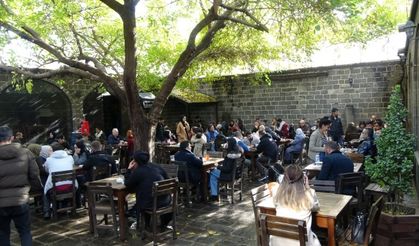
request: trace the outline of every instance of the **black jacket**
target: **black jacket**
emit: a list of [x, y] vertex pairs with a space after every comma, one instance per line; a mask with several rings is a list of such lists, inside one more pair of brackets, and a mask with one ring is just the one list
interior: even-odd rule
[[275, 162], [277, 161], [278, 153], [278, 148], [276, 144], [277, 143], [272, 142], [270, 136], [271, 135], [265, 134], [260, 138], [260, 142], [257, 147], [257, 151], [258, 153], [262, 153], [265, 156], [270, 158], [271, 162]]
[[[154, 182], [163, 180], [169, 178], [165, 171], [161, 167], [151, 163], [143, 165], [139, 165], [136, 169], [132, 170], [128, 170], [125, 176], [125, 185], [129, 191], [135, 191], [136, 195], [136, 200], [137, 206], [141, 209], [151, 209], [153, 204], [152, 191], [152, 187]], [[159, 197], [157, 206], [158, 208], [166, 206], [170, 204], [170, 195]]]
[[203, 164], [203, 161], [195, 156], [193, 153], [187, 150], [179, 150], [175, 155], [175, 160], [178, 161], [183, 161], [187, 163], [188, 170], [189, 174], [189, 181], [194, 184], [198, 184], [200, 182], [201, 178], [201, 172]]
[[115, 173], [117, 172], [115, 160], [109, 155], [104, 152], [100, 151], [98, 151], [91, 154], [90, 154], [86, 162], [83, 166], [83, 169], [87, 171], [85, 175], [86, 181], [92, 181], [92, 175], [93, 167], [95, 166], [99, 166], [111, 164], [111, 173]]
[[339, 151], [335, 151], [330, 154], [324, 157], [322, 167], [317, 179], [322, 180], [335, 180], [338, 178], [339, 174], [343, 173], [354, 172], [354, 166], [352, 160], [347, 157], [344, 155]]
[[329, 133], [333, 138], [337, 138], [344, 135], [344, 133], [342, 123], [340, 118], [338, 117], [329, 116], [331, 117], [329, 118], [331, 122]]
[[240, 175], [240, 173], [238, 173], [235, 167], [236, 167], [236, 161], [241, 157], [241, 153], [230, 153], [225, 157], [223, 162], [222, 165], [218, 166], [217, 169], [221, 170], [219, 180], [226, 181], [231, 181], [233, 178], [233, 174], [235, 170], [236, 172], [236, 179], [238, 174]]

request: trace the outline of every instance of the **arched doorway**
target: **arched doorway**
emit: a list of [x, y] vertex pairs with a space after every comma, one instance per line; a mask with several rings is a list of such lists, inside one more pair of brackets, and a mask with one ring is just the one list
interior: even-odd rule
[[53, 130], [64, 134], [68, 138], [72, 129], [72, 120], [71, 103], [67, 96], [63, 91], [53, 84], [49, 82], [34, 79], [32, 89], [29, 93], [26, 89], [17, 89], [12, 84], [0, 93], [0, 125], [7, 125], [12, 128], [14, 132], [21, 131], [24, 135], [24, 142], [28, 142], [45, 143], [48, 131]]

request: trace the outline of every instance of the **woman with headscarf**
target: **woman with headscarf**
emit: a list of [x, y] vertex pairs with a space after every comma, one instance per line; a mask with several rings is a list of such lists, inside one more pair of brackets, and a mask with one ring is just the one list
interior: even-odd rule
[[300, 154], [303, 149], [305, 139], [305, 135], [301, 128], [297, 128], [296, 133], [295, 139], [289, 144], [285, 151], [284, 156], [284, 162], [287, 163], [291, 163], [292, 159], [292, 154]]
[[[296, 165], [289, 165], [285, 170], [284, 176], [283, 180], [276, 190], [273, 191], [273, 199], [276, 209], [276, 215], [281, 217], [300, 220], [304, 220], [306, 222], [307, 236], [307, 240], [306, 245], [313, 246], [320, 246], [320, 243], [316, 235], [311, 231], [312, 219], [312, 212], [319, 211], [319, 203], [315, 192], [316, 191], [310, 188], [307, 176], [303, 174], [302, 169]], [[270, 245], [277, 245], [296, 246], [300, 244], [299, 240], [285, 238], [274, 236], [270, 237]]]
[[52, 147], [49, 145], [42, 145], [40, 151], [39, 155], [36, 159], [36, 161], [39, 167], [40, 171], [40, 176], [42, 184], [45, 185], [47, 179], [49, 174], [50, 173], [46, 172], [44, 164], [45, 163], [47, 159], [53, 152]]

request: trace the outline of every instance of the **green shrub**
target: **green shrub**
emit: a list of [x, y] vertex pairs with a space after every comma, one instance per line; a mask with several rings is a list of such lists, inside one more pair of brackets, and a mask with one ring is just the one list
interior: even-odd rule
[[381, 186], [389, 189], [390, 194], [394, 195], [395, 201], [398, 205], [402, 202], [403, 194], [412, 191], [412, 176], [414, 152], [415, 146], [414, 147], [415, 140], [412, 134], [407, 133], [405, 126], [405, 122], [407, 115], [407, 110], [403, 104], [401, 98], [401, 93], [400, 86], [396, 85], [393, 89], [385, 118], [386, 128], [383, 128], [381, 134], [376, 141], [377, 153], [376, 162], [371, 158], [366, 158], [365, 164], [366, 170], [366, 174], [370, 177], [372, 181], [377, 183]]

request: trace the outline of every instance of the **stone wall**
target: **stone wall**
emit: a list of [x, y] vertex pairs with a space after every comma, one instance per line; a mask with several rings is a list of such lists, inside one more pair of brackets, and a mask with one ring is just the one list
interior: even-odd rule
[[[304, 117], [312, 124], [316, 119], [330, 114], [331, 107], [339, 108], [344, 124], [347, 120], [357, 122], [368, 119], [373, 114], [383, 118], [389, 98], [389, 94], [393, 85], [400, 82], [402, 71], [398, 61], [368, 63], [285, 71], [280, 73], [270, 73], [271, 84], [264, 82], [255, 84], [249, 75], [234, 77], [226, 77], [200, 89], [203, 93], [213, 95], [219, 101], [218, 108], [218, 116], [223, 120], [236, 119], [241, 118], [244, 122], [245, 126], [250, 127], [253, 123], [254, 119], [258, 117], [270, 121], [274, 117], [280, 117], [288, 122], [297, 123], [299, 119]], [[204, 121], [214, 120], [216, 116], [200, 114]]]

